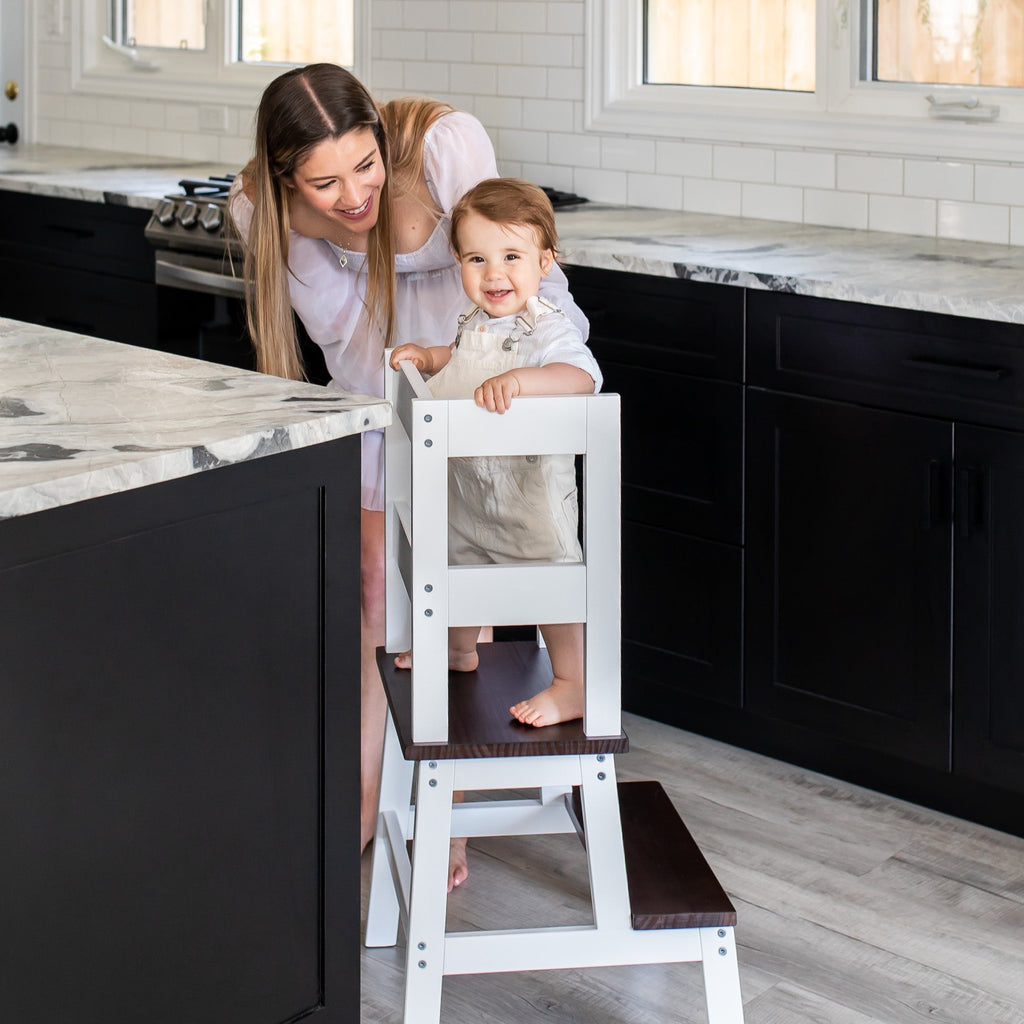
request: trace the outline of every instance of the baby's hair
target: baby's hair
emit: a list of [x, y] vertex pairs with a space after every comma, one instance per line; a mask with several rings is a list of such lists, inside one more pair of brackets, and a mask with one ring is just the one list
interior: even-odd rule
[[464, 194], [451, 212], [450, 241], [453, 251], [459, 256], [458, 230], [467, 213], [476, 213], [493, 223], [533, 228], [539, 249], [550, 249], [556, 256], [558, 243], [554, 212], [550, 201], [542, 189], [533, 184], [519, 178], [503, 177], [483, 180]]

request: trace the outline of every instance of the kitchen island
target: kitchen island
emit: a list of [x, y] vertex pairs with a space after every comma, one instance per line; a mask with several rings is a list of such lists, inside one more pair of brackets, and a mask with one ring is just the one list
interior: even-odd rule
[[0, 866], [5, 882], [0, 900], [0, 1020], [29, 1024], [58, 1020], [73, 1024], [251, 1024], [299, 1018], [346, 1024], [359, 1014], [358, 683], [359, 433], [384, 426], [391, 415], [384, 402], [8, 320], [0, 321]]

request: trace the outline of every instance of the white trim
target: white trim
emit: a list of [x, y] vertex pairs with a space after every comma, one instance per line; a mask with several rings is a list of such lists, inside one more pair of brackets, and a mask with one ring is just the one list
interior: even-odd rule
[[937, 91], [935, 86], [888, 85], [858, 81], [857, 41], [861, 17], [859, 8], [844, 15], [847, 0], [819, 0], [817, 26], [818, 87], [815, 93], [644, 85], [642, 79], [642, 0], [590, 0], [587, 5], [584, 125], [587, 131], [696, 140], [985, 160], [1024, 161], [1024, 90], [944, 88], [940, 92], [984, 93], [985, 102], [1000, 105], [1000, 120], [979, 125], [928, 119], [926, 95]]
[[[101, 40], [106, 31], [106, 14], [110, 0], [82, 0], [71, 5], [71, 93], [84, 93], [169, 101], [212, 102], [211, 86], [217, 89], [215, 101], [221, 103], [255, 105], [264, 87], [290, 65], [272, 64], [244, 64], [230, 60], [230, 36], [234, 5], [230, 0], [208, 0], [207, 47], [201, 54], [141, 50], [140, 55], [162, 64], [159, 71], [139, 70], [104, 46]], [[370, 52], [370, 0], [353, 0], [354, 34], [354, 72], [364, 81], [368, 77]]]

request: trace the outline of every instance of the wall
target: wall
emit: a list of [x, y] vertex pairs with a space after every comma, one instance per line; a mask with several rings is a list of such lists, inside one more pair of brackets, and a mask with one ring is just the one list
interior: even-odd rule
[[[415, 93], [435, 95], [478, 115], [495, 142], [501, 173], [516, 174], [599, 201], [1024, 245], [1024, 165], [874, 155], [594, 134], [583, 131], [584, 0], [372, 0], [372, 64], [366, 82], [379, 97]], [[196, 104], [74, 95], [70, 90], [70, 41], [65, 6], [50, 0], [37, 4], [34, 25], [38, 92], [34, 141], [206, 160], [232, 171], [247, 160], [254, 107], [228, 107], [223, 118]]]

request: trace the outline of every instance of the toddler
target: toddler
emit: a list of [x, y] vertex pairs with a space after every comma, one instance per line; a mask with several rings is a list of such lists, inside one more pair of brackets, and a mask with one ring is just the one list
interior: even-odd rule
[[[555, 264], [557, 241], [553, 207], [541, 189], [517, 178], [485, 179], [465, 194], [451, 213], [451, 245], [460, 264], [463, 288], [472, 304], [459, 318], [455, 341], [449, 346], [400, 345], [392, 354], [391, 367], [409, 359], [429, 379], [428, 386], [436, 398], [474, 398], [477, 405], [501, 415], [519, 395], [590, 394], [600, 389], [601, 373], [580, 332], [561, 311], [537, 296], [539, 284]], [[573, 454], [548, 456], [478, 457], [449, 460], [449, 560], [451, 564], [496, 563], [519, 561], [581, 561]], [[519, 722], [540, 727], [583, 716], [583, 624], [542, 624], [541, 629], [554, 672], [551, 686], [509, 708]], [[478, 626], [449, 629], [449, 668], [465, 672], [476, 669]], [[410, 665], [408, 653], [395, 660], [400, 668]]]

